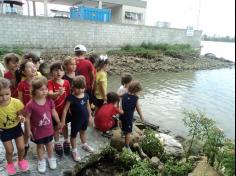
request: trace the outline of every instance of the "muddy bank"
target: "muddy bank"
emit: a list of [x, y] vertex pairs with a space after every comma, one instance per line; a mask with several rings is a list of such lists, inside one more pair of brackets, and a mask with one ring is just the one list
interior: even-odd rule
[[[214, 58], [206, 56], [196, 57], [190, 57], [186, 59], [182, 59], [170, 57], [165, 55], [155, 58], [150, 59], [131, 56], [127, 56], [109, 55], [110, 63], [108, 72], [110, 75], [115, 74], [119, 74], [124, 72], [137, 73], [163, 72], [178, 72], [190, 70], [199, 70], [214, 69], [225, 68], [234, 66], [233, 62], [225, 60], [222, 58]], [[62, 60], [70, 54], [60, 53], [42, 53], [41, 56], [46, 62], [50, 64], [52, 62], [58, 60]]]

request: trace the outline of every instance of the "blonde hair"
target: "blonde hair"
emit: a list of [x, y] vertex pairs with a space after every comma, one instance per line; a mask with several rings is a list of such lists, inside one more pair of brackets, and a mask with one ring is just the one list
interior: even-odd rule
[[36, 94], [36, 90], [40, 89], [44, 84], [47, 88], [48, 83], [47, 79], [44, 77], [40, 77], [35, 79], [34, 79], [32, 83], [32, 88], [31, 92], [32, 96], [35, 96]]
[[65, 66], [69, 64], [69, 62], [70, 64], [72, 60], [75, 60], [75, 58], [70, 56], [67, 56], [64, 61], [64, 64]]
[[132, 81], [129, 86], [128, 89], [129, 92], [132, 93], [136, 93], [142, 91], [142, 87], [139, 81]]
[[6, 89], [10, 88], [11, 84], [9, 80], [4, 78], [0, 78], [0, 90], [4, 89], [5, 88]]

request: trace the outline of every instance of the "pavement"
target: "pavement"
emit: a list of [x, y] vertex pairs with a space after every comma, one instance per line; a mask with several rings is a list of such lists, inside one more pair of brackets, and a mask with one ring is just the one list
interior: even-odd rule
[[[34, 143], [30, 143], [30, 148], [27, 155], [26, 159], [29, 161], [30, 165], [30, 169], [27, 173], [23, 173], [18, 170], [16, 175], [23, 176], [42, 176], [40, 175], [47, 176], [63, 176], [67, 173], [72, 171], [74, 167], [77, 163], [73, 161], [73, 160], [69, 154], [69, 156], [63, 155], [63, 157], [59, 157], [55, 156], [57, 159], [57, 169], [53, 170], [51, 170], [48, 166], [48, 162], [47, 165], [47, 169], [46, 173], [42, 174], [40, 174], [37, 170], [37, 161], [36, 150], [36, 146]], [[101, 133], [92, 127], [89, 127], [87, 131], [87, 141], [89, 145], [95, 149], [95, 153], [100, 153], [101, 150], [107, 146], [110, 142], [109, 140], [101, 135]], [[6, 161], [5, 158], [5, 150], [3, 147], [2, 143], [0, 143], [0, 176], [7, 176], [7, 174], [5, 168]], [[82, 162], [86, 160], [90, 154], [90, 153], [83, 151], [80, 146], [81, 144], [78, 133], [77, 139], [78, 147], [78, 151], [82, 159]], [[14, 161], [17, 161], [17, 151], [15, 147], [14, 148]], [[61, 135], [60, 140], [62, 144], [63, 142], [63, 138]]]

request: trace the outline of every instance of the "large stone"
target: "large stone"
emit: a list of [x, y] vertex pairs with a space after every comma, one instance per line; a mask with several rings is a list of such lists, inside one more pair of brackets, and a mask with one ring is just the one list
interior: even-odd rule
[[177, 140], [173, 138], [175, 137], [162, 133], [157, 133], [156, 136], [162, 143], [164, 147], [166, 154], [171, 156], [178, 157], [182, 157], [184, 154], [184, 150], [182, 144], [177, 141]]

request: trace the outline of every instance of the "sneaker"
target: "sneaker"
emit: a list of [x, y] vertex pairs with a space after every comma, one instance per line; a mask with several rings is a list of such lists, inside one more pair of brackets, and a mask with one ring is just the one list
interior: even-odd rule
[[61, 144], [59, 143], [60, 144], [55, 144], [55, 151], [58, 156], [62, 157], [63, 155], [63, 149]]
[[48, 161], [50, 169], [54, 169], [53, 170], [57, 168], [57, 165], [56, 158], [52, 157], [53, 158], [48, 158]]
[[30, 147], [28, 144], [26, 147], [25, 145], [25, 152], [23, 157], [25, 158], [27, 155], [28, 151]]
[[81, 148], [86, 151], [90, 153], [93, 153], [94, 151], [94, 149], [86, 143], [84, 144], [82, 144]]
[[9, 175], [15, 175], [16, 173], [16, 169], [14, 165], [14, 163], [7, 163], [6, 168], [8, 176]]
[[22, 161], [18, 161], [18, 166], [20, 170], [20, 171], [25, 172], [27, 172], [29, 169], [29, 164], [27, 160], [20, 160]]
[[77, 162], [81, 161], [81, 159], [77, 151], [72, 151], [71, 154], [74, 161]]
[[104, 137], [111, 138], [113, 136], [113, 132], [111, 131], [105, 131], [107, 132], [103, 132], [102, 135]]
[[63, 143], [63, 149], [65, 154], [68, 155], [70, 154], [70, 143], [66, 141]]
[[44, 158], [43, 160], [39, 160], [38, 163], [38, 172], [41, 173], [45, 173], [46, 171], [46, 162]]

